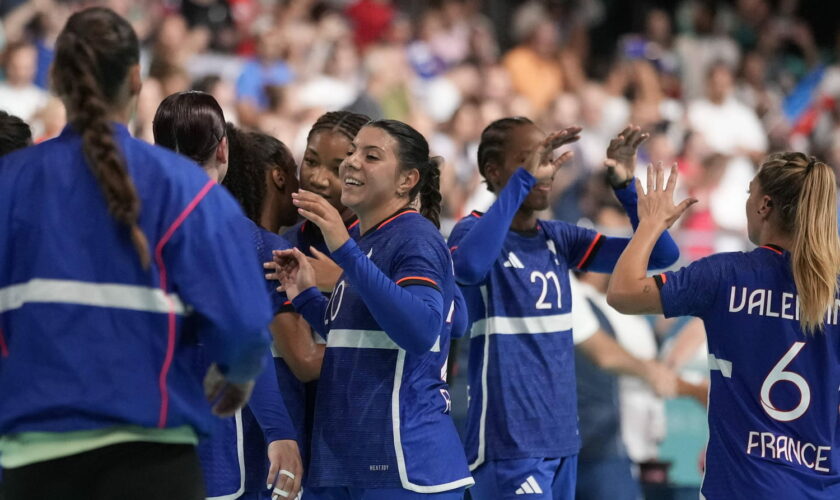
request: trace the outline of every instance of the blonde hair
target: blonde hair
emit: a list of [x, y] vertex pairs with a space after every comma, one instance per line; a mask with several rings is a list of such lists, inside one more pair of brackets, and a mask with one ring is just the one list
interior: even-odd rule
[[834, 171], [826, 164], [797, 151], [771, 154], [762, 165], [756, 178], [763, 193], [771, 198], [783, 232], [792, 236], [791, 260], [793, 277], [799, 296], [801, 329], [808, 334], [823, 329], [827, 313], [834, 303], [838, 287], [838, 275], [840, 271], [840, 239], [838, 235], [836, 187]]

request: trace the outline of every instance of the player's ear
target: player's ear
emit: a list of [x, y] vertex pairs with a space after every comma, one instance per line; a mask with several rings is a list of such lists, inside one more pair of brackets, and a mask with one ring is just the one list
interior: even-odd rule
[[488, 162], [485, 166], [484, 170], [485, 174], [484, 177], [492, 191], [496, 192], [497, 188], [500, 183], [500, 170], [500, 166], [495, 162]]
[[768, 195], [764, 195], [761, 200], [761, 202], [758, 209], [758, 213], [765, 219], [769, 217], [772, 212], [774, 208], [774, 204], [772, 199]]

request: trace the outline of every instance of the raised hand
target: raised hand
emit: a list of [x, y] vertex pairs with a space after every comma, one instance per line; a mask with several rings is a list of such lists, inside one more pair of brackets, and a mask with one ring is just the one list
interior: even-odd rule
[[331, 252], [336, 250], [344, 244], [350, 237], [339, 212], [322, 197], [314, 193], [302, 190], [292, 194], [294, 206], [298, 207], [298, 212], [304, 217], [314, 223], [320, 228], [327, 246]]
[[678, 173], [676, 163], [672, 166], [666, 183], [664, 168], [660, 164], [655, 167], [649, 164], [647, 171], [647, 191], [643, 193], [641, 183], [637, 177], [636, 182], [638, 197], [638, 214], [641, 224], [653, 224], [662, 230], [670, 228], [677, 219], [692, 205], [698, 201], [693, 198], [686, 199], [675, 206], [673, 199]]
[[573, 152], [567, 151], [555, 159], [551, 158], [552, 153], [561, 146], [575, 142], [580, 139], [581, 127], [574, 126], [549, 134], [529, 156], [525, 164], [525, 169], [529, 171], [538, 181], [543, 181], [550, 180], [561, 166], [573, 157]]
[[273, 262], [264, 264], [265, 269], [273, 271], [266, 274], [266, 279], [277, 280], [281, 283], [277, 288], [278, 291], [285, 291], [289, 300], [293, 300], [300, 292], [316, 285], [315, 271], [305, 255], [296, 248], [284, 250], [273, 250]]
[[606, 154], [607, 158], [604, 163], [607, 168], [607, 174], [608, 180], [614, 189], [625, 186], [634, 176], [635, 169], [636, 155], [638, 148], [643, 142], [649, 138], [649, 134], [641, 131], [640, 127], [629, 125], [620, 134], [610, 141]]

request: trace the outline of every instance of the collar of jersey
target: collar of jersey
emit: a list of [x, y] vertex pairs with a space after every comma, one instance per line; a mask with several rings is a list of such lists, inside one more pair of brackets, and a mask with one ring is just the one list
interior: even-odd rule
[[[125, 124], [115, 122], [111, 122], [115, 135], [120, 136], [130, 136], [130, 132]], [[66, 137], [72, 135], [79, 135], [72, 124], [68, 123], [62, 130], [59, 137]]]
[[391, 222], [395, 219], [405, 214], [410, 213], [419, 213], [414, 209], [409, 207], [405, 207], [392, 214], [388, 217], [379, 223], [375, 225], [370, 229], [360, 236], [363, 237], [368, 235], [383, 227]]
[[773, 244], [765, 244], [767, 245], [763, 245], [759, 248], [762, 248], [770, 250], [777, 254], [782, 255], [785, 253], [785, 250], [781, 247], [777, 245]]

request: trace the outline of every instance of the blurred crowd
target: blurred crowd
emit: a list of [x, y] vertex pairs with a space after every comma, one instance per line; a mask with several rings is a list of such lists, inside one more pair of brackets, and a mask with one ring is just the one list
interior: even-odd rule
[[547, 131], [575, 124], [585, 127], [581, 141], [574, 145], [575, 160], [558, 174], [551, 216], [572, 222], [593, 221], [610, 198], [600, 177], [607, 141], [630, 123], [642, 126], [652, 137], [643, 145], [639, 162], [679, 162], [683, 190], [700, 200], [676, 232], [686, 261], [714, 252], [747, 248], [743, 207], [746, 186], [762, 157], [769, 151], [794, 148], [813, 154], [840, 166], [840, 119], [835, 103], [840, 91], [840, 45], [827, 2], [796, 0], [665, 1], [573, 0], [524, 1], [480, 0], [112, 0], [101, 2], [62, 0], [5, 0], [0, 4], [3, 77], [0, 83], [0, 108], [29, 121], [39, 141], [56, 135], [66, 122], [62, 104], [48, 93], [48, 71], [54, 39], [70, 12], [82, 6], [103, 2], [131, 21], [143, 42], [144, 85], [133, 124], [134, 134], [151, 141], [151, 120], [163, 97], [189, 88], [211, 92], [221, 104], [229, 121], [275, 135], [300, 156], [310, 124], [326, 110], [344, 109], [406, 121], [426, 135], [435, 153], [443, 157], [444, 232], [471, 209], [485, 209], [494, 199], [483, 186], [476, 165], [476, 148], [483, 126], [506, 115], [528, 115]]

